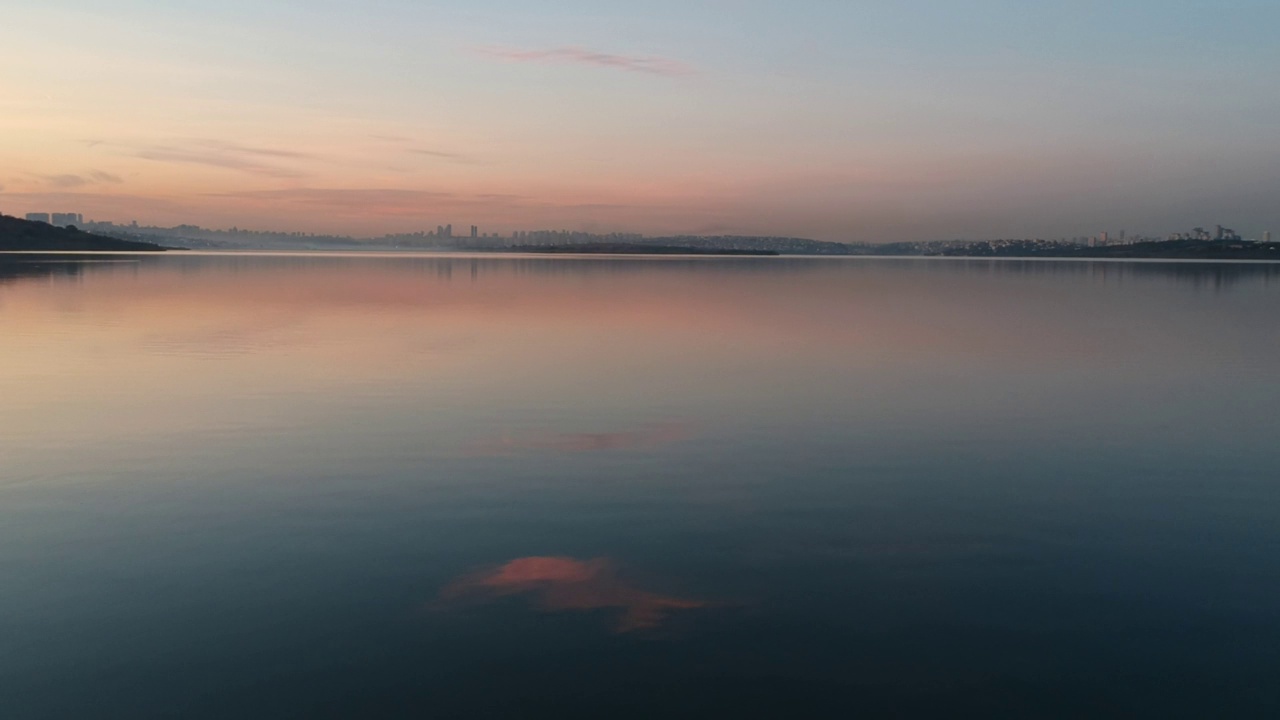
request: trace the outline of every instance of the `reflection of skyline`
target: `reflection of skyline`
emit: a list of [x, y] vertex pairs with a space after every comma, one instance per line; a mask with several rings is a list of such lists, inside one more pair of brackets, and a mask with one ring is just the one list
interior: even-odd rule
[[[1171, 280], [1180, 285], [1188, 285], [1198, 290], [1208, 289], [1217, 292], [1230, 289], [1236, 285], [1262, 284], [1265, 288], [1280, 280], [1280, 263], [1245, 261], [1201, 262], [1193, 261], [1134, 261], [1030, 259], [962, 259], [959, 271], [971, 275], [1022, 275], [1030, 277], [1068, 276], [1088, 276], [1090, 281], [1103, 284], [1131, 279]], [[942, 260], [944, 270], [955, 272], [958, 268], [945, 266], [953, 259]], [[935, 258], [927, 262], [938, 262]]]
[[480, 571], [452, 583], [439, 594], [445, 607], [462, 602], [483, 602], [505, 596], [530, 595], [544, 612], [612, 610], [622, 611], [614, 630], [620, 633], [651, 629], [661, 626], [673, 611], [708, 607], [707, 602], [645, 591], [619, 578], [611, 562], [606, 559], [579, 560], [571, 557], [531, 556], [512, 560], [495, 569]]
[[78, 279], [88, 270], [110, 262], [128, 262], [127, 260], [115, 261], [89, 258], [82, 256], [49, 256], [18, 254], [6, 256], [0, 252], [0, 284], [16, 282], [27, 279], [58, 277], [69, 279]]
[[470, 282], [496, 277], [628, 276], [660, 274], [668, 276], [767, 275], [820, 272], [838, 267], [847, 272], [875, 272], [887, 268], [928, 273], [975, 276], [1077, 277], [1083, 275], [1102, 283], [1129, 279], [1167, 279], [1199, 289], [1224, 290], [1237, 285], [1262, 284], [1265, 288], [1280, 280], [1280, 263], [1261, 262], [1125, 261], [1038, 259], [848, 257], [836, 258], [808, 257], [640, 257], [592, 256], [568, 258], [560, 256], [524, 256], [496, 253], [476, 255], [445, 253], [216, 253], [184, 252], [167, 255], [125, 256], [104, 261], [100, 256], [23, 254], [0, 258], [0, 280], [11, 278], [108, 273], [136, 269], [143, 264], [165, 267], [182, 273], [265, 272], [284, 270], [330, 270], [339, 262], [346, 271], [371, 270], [430, 275], [441, 281], [455, 280], [455, 272], [464, 272]]
[[[102, 262], [68, 265], [69, 256], [0, 258], [26, 275], [0, 284], [0, 336], [11, 339], [4, 355], [7, 401], [27, 411], [10, 415], [13, 426], [95, 428], [94, 416], [58, 420], [46, 400], [52, 392], [96, 392], [104, 386], [147, 392], [162, 386], [170, 398], [207, 394], [208, 417], [233, 418], [239, 411], [209, 382], [194, 385], [178, 357], [204, 358], [203, 377], [271, 397], [294, 390], [329, 399], [372, 386], [398, 398], [424, 394], [426, 410], [465, 391], [500, 408], [541, 407], [551, 400], [637, 412], [616, 424], [567, 426], [541, 412], [522, 420], [448, 437], [453, 452], [509, 429], [518, 448], [599, 450], [662, 438], [611, 435], [654, 430], [646, 424], [676, 418], [707, 426], [693, 399], [739, 408], [771, 396], [776, 407], [800, 409], [850, 396], [873, 408], [880, 388], [924, 371], [942, 378], [1003, 361], [1007, 378], [1053, 368], [1061, 379], [1084, 368], [1103, 367], [1139, 376], [1198, 377], [1222, 370], [1222, 348], [1231, 348], [1237, 373], [1268, 373], [1277, 351], [1274, 323], [1280, 266], [1263, 264], [1123, 263], [897, 259], [756, 259], [638, 260], [396, 255], [239, 255], [178, 253], [101, 257]], [[124, 413], [136, 427], [168, 428], [191, 411], [175, 404], [163, 420], [155, 409]], [[522, 436], [536, 428], [574, 431], [578, 437]], [[876, 373], [874, 386], [851, 381], [859, 372]], [[407, 428], [431, 422], [428, 412], [417, 414]]]
[[[654, 260], [388, 255], [237, 255], [178, 253], [71, 265], [68, 256], [29, 256], [0, 262], [18, 268], [0, 288], [0, 301], [13, 310], [0, 317], [8, 329], [42, 337], [71, 308], [94, 322], [82, 328], [107, 343], [224, 354], [225, 338], [253, 328], [252, 348], [264, 363], [274, 354], [282, 365], [293, 352], [311, 358], [312, 367], [356, 374], [420, 359], [431, 348], [471, 346], [473, 369], [484, 367], [511, 379], [588, 352], [597, 359], [592, 367], [620, 382], [619, 371], [662, 376], [664, 366], [689, 360], [669, 355], [678, 345], [699, 356], [697, 367], [732, 366], [744, 358], [770, 359], [780, 370], [806, 363], [897, 364], [905, 355], [960, 359], [996, 352], [1058, 365], [1146, 353], [1151, 345], [1183, 349], [1183, 337], [1193, 325], [1205, 342], [1169, 358], [1171, 362], [1199, 367], [1217, 342], [1268, 352], [1269, 340], [1245, 329], [1254, 315], [1266, 315], [1272, 289], [1280, 285], [1280, 265], [1256, 263], [1143, 263], [953, 260], [696, 259]], [[1218, 302], [1238, 303], [1235, 326], [1196, 324]], [[65, 352], [53, 358], [29, 358], [33, 366], [56, 367], [70, 362]], [[519, 345], [519, 360], [494, 343], [499, 336]], [[1160, 312], [1137, 333], [1124, 322]], [[577, 445], [609, 445], [613, 439], [581, 437]], [[34, 282], [38, 277], [73, 277], [75, 282]], [[514, 438], [515, 444], [539, 444], [534, 438]], [[802, 358], [787, 349], [809, 348]]]

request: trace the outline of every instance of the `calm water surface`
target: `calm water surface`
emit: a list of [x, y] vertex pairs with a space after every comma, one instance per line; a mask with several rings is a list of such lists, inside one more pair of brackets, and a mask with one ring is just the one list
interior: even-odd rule
[[182, 255], [98, 258], [12, 256], [0, 261], [0, 710], [3, 718], [886, 717], [1280, 717], [1280, 265], [851, 260]]

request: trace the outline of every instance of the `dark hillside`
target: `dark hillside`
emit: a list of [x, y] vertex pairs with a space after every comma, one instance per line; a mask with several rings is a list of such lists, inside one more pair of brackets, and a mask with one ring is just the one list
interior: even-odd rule
[[162, 251], [167, 248], [151, 243], [120, 240], [87, 233], [71, 227], [62, 228], [39, 222], [34, 222], [0, 214], [0, 251]]

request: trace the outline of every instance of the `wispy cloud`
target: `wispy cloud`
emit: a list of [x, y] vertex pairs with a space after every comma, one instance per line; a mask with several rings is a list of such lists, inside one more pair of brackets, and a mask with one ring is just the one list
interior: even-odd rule
[[384, 216], [415, 217], [428, 213], [439, 213], [478, 207], [488, 208], [522, 206], [528, 199], [518, 195], [477, 195], [425, 190], [386, 188], [289, 188], [272, 190], [250, 190], [211, 194], [207, 197], [235, 200], [248, 205], [279, 208], [281, 212], [290, 210], [322, 208], [329, 215], [349, 217]]
[[45, 175], [41, 176], [48, 184], [56, 188], [65, 189], [80, 187], [89, 184], [89, 180], [79, 175], [71, 174], [58, 174], [56, 175]]
[[72, 189], [100, 183], [118, 184], [123, 182], [122, 178], [112, 174], [97, 170], [93, 170], [83, 174], [64, 174], [40, 175], [36, 176], [52, 187], [60, 189]]
[[477, 164], [476, 159], [465, 154], [425, 147], [413, 147], [416, 143], [413, 138], [398, 135], [376, 134], [369, 134], [370, 138], [382, 142], [402, 146], [402, 151], [412, 154], [466, 164]]
[[632, 56], [607, 53], [576, 47], [568, 47], [545, 50], [524, 50], [500, 47], [488, 47], [477, 49], [482, 54], [511, 61], [522, 62], [578, 64], [670, 77], [681, 77], [697, 74], [692, 66], [674, 59], [649, 56]]
[[[139, 195], [116, 192], [98, 192], [94, 189], [103, 187], [92, 185], [81, 188], [63, 189], [37, 189], [16, 191], [17, 187], [11, 185], [5, 197], [12, 200], [19, 200], [36, 208], [73, 208], [87, 216], [97, 214], [99, 218], [142, 217], [161, 217], [176, 223], [189, 219], [196, 208], [180, 201], [153, 195]], [[28, 183], [24, 187], [34, 187]]]
[[292, 159], [316, 159], [315, 155], [308, 153], [296, 151], [242, 145], [215, 140], [192, 141], [196, 144], [227, 152], [257, 156]]
[[285, 189], [239, 191], [210, 194], [210, 197], [229, 198], [242, 200], [275, 202], [349, 209], [372, 209], [391, 211], [421, 210], [437, 205], [463, 206], [476, 204], [485, 205], [504, 203], [514, 204], [527, 202], [527, 198], [520, 195], [491, 193], [471, 195], [425, 190], [387, 188], [289, 188]]
[[216, 140], [200, 139], [177, 144], [137, 147], [134, 156], [160, 162], [202, 165], [235, 170], [261, 176], [277, 178], [306, 178], [307, 173], [281, 165], [279, 161], [313, 160], [316, 156], [294, 151], [241, 145]]
[[473, 160], [467, 156], [461, 154], [443, 151], [421, 148], [408, 148], [407, 152], [414, 154], [459, 162], [473, 162]]
[[404, 189], [376, 188], [291, 188], [289, 189], [242, 191], [216, 194], [216, 197], [292, 203], [296, 204], [351, 208], [374, 207], [419, 207], [426, 203], [453, 200], [458, 197], [451, 193]]

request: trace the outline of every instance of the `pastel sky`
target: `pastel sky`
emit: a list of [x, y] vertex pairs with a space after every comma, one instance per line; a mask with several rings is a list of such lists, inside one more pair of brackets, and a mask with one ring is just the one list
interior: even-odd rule
[[1221, 222], [1251, 237], [1280, 227], [1280, 6], [1276, 0], [893, 0], [538, 0], [9, 0], [0, 23], [0, 212], [74, 211], [93, 219], [368, 235], [476, 224], [485, 232], [556, 228], [607, 231], [772, 234], [869, 241], [971, 237], [1075, 236], [1107, 231], [1162, 233]]

